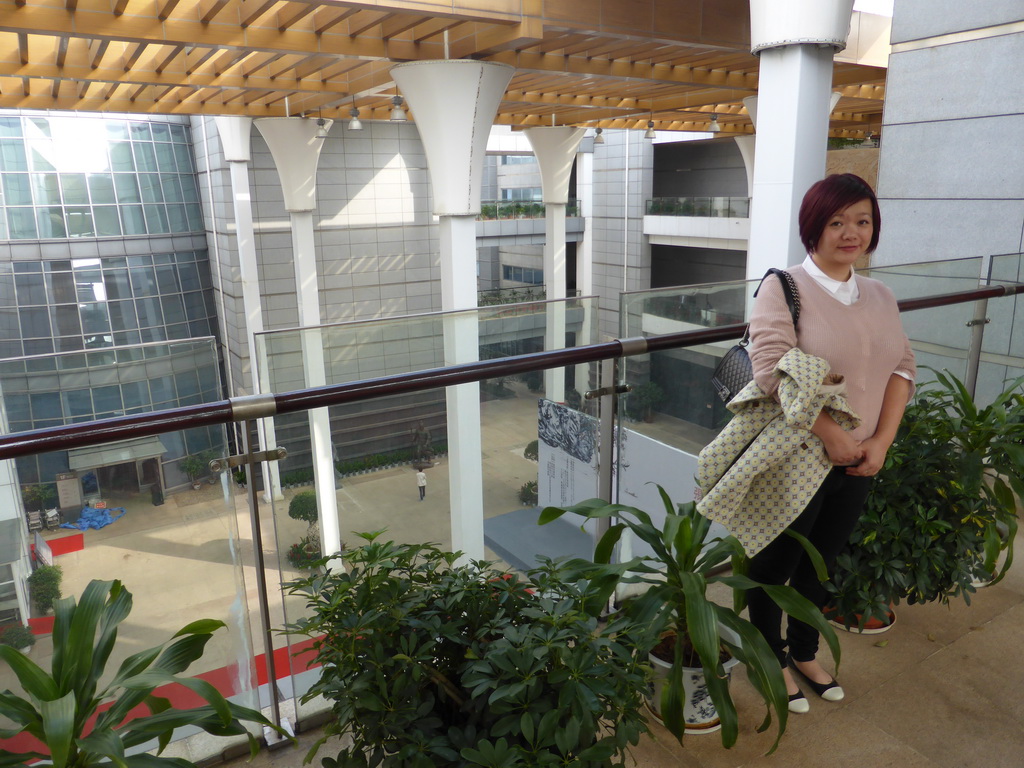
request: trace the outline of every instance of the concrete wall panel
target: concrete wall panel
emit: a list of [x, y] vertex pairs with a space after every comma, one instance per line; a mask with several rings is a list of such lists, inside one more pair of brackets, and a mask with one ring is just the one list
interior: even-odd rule
[[1021, 0], [990, 0], [967, 2], [963, 0], [896, 0], [892, 23], [892, 44], [966, 30], [972, 30], [1021, 20]]
[[1018, 200], [943, 200], [881, 199], [880, 203], [883, 225], [878, 249], [872, 257], [871, 264], [876, 266], [932, 260], [1017, 252], [1022, 249], [1022, 231], [1024, 227], [1024, 204]]
[[879, 182], [880, 193], [888, 198], [1024, 199], [1024, 155], [1014, 149], [1024, 145], [1024, 120], [1021, 115], [885, 126]]
[[[891, 56], [885, 103], [885, 120], [887, 124], [958, 119], [1024, 113], [1024, 77], [1020, 76], [1020, 62], [1024, 60], [1024, 34], [1014, 34], [899, 53]], [[1019, 3], [1020, 15], [1024, 15], [1024, 8]]]

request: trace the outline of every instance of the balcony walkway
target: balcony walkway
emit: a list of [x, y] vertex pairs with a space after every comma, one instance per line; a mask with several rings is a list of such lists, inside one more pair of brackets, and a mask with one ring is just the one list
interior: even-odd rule
[[[861, 636], [840, 632], [844, 660], [839, 675], [848, 697], [836, 705], [813, 699], [809, 715], [791, 715], [789, 728], [775, 756], [765, 757], [771, 738], [753, 732], [764, 712], [741, 671], [731, 685], [740, 710], [741, 732], [736, 748], [724, 751], [717, 735], [688, 737], [682, 747], [658, 724], [635, 751], [633, 764], [645, 768], [738, 768], [751, 766], [849, 768], [1001, 768], [1024, 765], [1024, 668], [1017, 658], [1024, 627], [1024, 571], [1020, 565], [1003, 583], [980, 591], [969, 606], [899, 606], [897, 626], [884, 635]], [[90, 577], [121, 578], [137, 597], [131, 623], [138, 642], [158, 642], [183, 624], [177, 608], [203, 594], [211, 599], [211, 609], [234, 596], [234, 579], [222, 544], [228, 536], [217, 487], [171, 495], [164, 507], [152, 508], [145, 499], [138, 511], [105, 530], [87, 532], [85, 549], [58, 559], [65, 571], [65, 591], [78, 591]], [[408, 540], [440, 540], [446, 546], [449, 492], [444, 463], [430, 474], [426, 502], [418, 502], [413, 473], [408, 466], [347, 479], [337, 494], [346, 516], [343, 537], [350, 542], [347, 531], [385, 527]], [[484, 404], [485, 499], [491, 513], [516, 508], [515, 493], [538, 468], [521, 457], [523, 445], [536, 433], [536, 398], [524, 393], [518, 398]], [[255, 768], [298, 768], [317, 732], [302, 736], [303, 747], [263, 751], [251, 765]], [[285, 547], [304, 533], [305, 525], [287, 518], [286, 505], [274, 508]], [[674, 419], [660, 418], [653, 424], [636, 427], [664, 439], [674, 432]], [[43, 638], [30, 654], [37, 663], [48, 664], [49, 638]], [[180, 573], [172, 591], [153, 573]], [[245, 525], [244, 495], [235, 495], [240, 529]], [[269, 562], [275, 562], [276, 543], [267, 540]], [[5, 670], [0, 670], [0, 689], [10, 686]], [[334, 756], [329, 744], [319, 756]], [[272, 609], [280, 622], [280, 602]]]
[[[763, 756], [772, 740], [753, 731], [763, 715], [755, 694], [740, 672], [731, 686], [741, 715], [741, 733], [736, 747], [724, 750], [717, 735], [688, 736], [682, 747], [657, 723], [636, 750], [629, 765], [645, 768], [939, 768], [1007, 768], [1024, 765], [1024, 666], [1017, 657], [1024, 624], [1024, 575], [1019, 568], [998, 585], [980, 590], [969, 607], [960, 602], [948, 609], [939, 605], [899, 606], [897, 624], [886, 634], [861, 636], [840, 632], [843, 656], [840, 678], [847, 694], [844, 702], [830, 703], [814, 698], [808, 715], [794, 715], [775, 755]], [[301, 768], [304, 754], [320, 733], [300, 734], [300, 746], [262, 752], [251, 764], [236, 760], [237, 768]], [[314, 761], [337, 754], [328, 742]]]

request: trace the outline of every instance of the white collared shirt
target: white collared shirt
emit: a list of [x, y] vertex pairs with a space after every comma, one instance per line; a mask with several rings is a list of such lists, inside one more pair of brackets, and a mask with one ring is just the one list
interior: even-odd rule
[[838, 281], [825, 274], [815, 263], [809, 253], [802, 264], [805, 271], [820, 285], [844, 305], [851, 306], [859, 297], [859, 289], [857, 284], [855, 272], [851, 266], [850, 277], [845, 281]]

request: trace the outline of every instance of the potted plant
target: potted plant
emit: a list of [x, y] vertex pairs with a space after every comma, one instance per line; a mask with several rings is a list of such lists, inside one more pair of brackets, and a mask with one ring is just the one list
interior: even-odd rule
[[29, 576], [27, 580], [34, 605], [42, 614], [47, 614], [52, 610], [56, 601], [61, 598], [61, 592], [62, 570], [60, 566], [54, 565], [40, 565]]
[[35, 643], [36, 639], [30, 628], [19, 623], [15, 623], [0, 628], [0, 644], [8, 646], [17, 649], [25, 654]]
[[653, 420], [654, 411], [664, 399], [665, 395], [661, 386], [655, 382], [650, 380], [634, 387], [628, 396], [628, 410], [634, 418], [648, 422]]
[[[199, 658], [215, 630], [224, 626], [223, 622], [208, 619], [196, 621], [179, 630], [168, 643], [130, 655], [113, 676], [105, 675], [105, 666], [115, 646], [119, 624], [131, 613], [132, 595], [119, 581], [93, 581], [85, 588], [80, 602], [69, 596], [56, 602], [53, 634], [55, 648], [49, 673], [14, 648], [0, 644], [0, 658], [15, 675], [24, 695], [7, 690], [0, 694], [0, 707], [12, 727], [5, 727], [2, 736], [12, 737], [25, 732], [42, 742], [48, 750], [0, 754], [0, 765], [24, 765], [26, 761], [45, 760], [57, 767], [93, 768], [102, 766], [131, 765], [177, 768], [184, 764], [179, 758], [159, 757], [177, 728], [194, 727], [216, 736], [246, 736], [253, 756], [259, 745], [242, 722], [257, 723], [286, 735], [259, 712], [229, 702], [205, 680], [178, 676]], [[180, 682], [208, 703], [188, 710], [171, 710], [166, 699], [152, 695], [158, 686]], [[155, 739], [159, 742], [157, 754], [125, 758], [125, 751]]]
[[184, 457], [180, 460], [179, 465], [180, 469], [188, 478], [194, 490], [198, 490], [202, 487], [200, 480], [208, 471], [208, 463], [204, 461], [200, 454], [195, 454]]
[[521, 504], [528, 506], [535, 506], [538, 502], [538, 482], [534, 480], [529, 480], [520, 487], [518, 494], [518, 498]]
[[1014, 381], [987, 406], [979, 407], [961, 381], [947, 372], [934, 371], [935, 381], [921, 388], [908, 408], [849, 543], [837, 561], [829, 588], [833, 595], [830, 614], [846, 626], [864, 627], [872, 621], [888, 624], [891, 605], [905, 601], [910, 604], [963, 598], [968, 603], [979, 579], [991, 583], [1001, 580], [1012, 563], [1012, 547], [1017, 528], [1016, 502], [1024, 496], [1024, 376]]
[[359, 534], [365, 544], [346, 553], [344, 569], [337, 568], [290, 583], [288, 593], [305, 597], [309, 617], [288, 626], [288, 632], [312, 637], [322, 675], [303, 698], [325, 697], [333, 703], [334, 716], [307, 761], [328, 737], [342, 736], [341, 751], [324, 764], [418, 768], [479, 766], [608, 765], [647, 731], [642, 705], [647, 688], [645, 658], [637, 650], [637, 637], [647, 631], [624, 617], [604, 626], [597, 619], [592, 583], [566, 574], [549, 561], [522, 578], [483, 562], [461, 563], [459, 554], [442, 551], [431, 544], [400, 544], [380, 540], [380, 532]]
[[[818, 609], [789, 586], [764, 586], [744, 576], [746, 559], [739, 541], [733, 536], [709, 538], [711, 523], [698, 512], [694, 501], [675, 506], [664, 490], [658, 487], [665, 509], [665, 520], [660, 530], [648, 514], [636, 508], [591, 499], [569, 507], [549, 507], [542, 510], [541, 525], [570, 512], [588, 519], [612, 519], [613, 523], [597, 544], [592, 565], [578, 559], [565, 564], [599, 584], [598, 601], [610, 599], [619, 583], [642, 584], [646, 591], [626, 603], [625, 614], [652, 633], [646, 639], [650, 649], [667, 633], [671, 637], [668, 679], [656, 706], [666, 727], [681, 741], [686, 730], [685, 704], [695, 705], [698, 710], [712, 707], [720, 721], [723, 746], [732, 747], [738, 735], [738, 716], [729, 689], [722, 651], [743, 663], [749, 679], [769, 710], [758, 731], [764, 731], [771, 725], [773, 709], [778, 722], [777, 737], [769, 752], [774, 751], [787, 725], [788, 699], [780, 663], [756, 628], [739, 615], [748, 589], [760, 587], [788, 613], [820, 630], [838, 666], [840, 651], [836, 636]], [[612, 555], [625, 530], [650, 547], [654, 554], [614, 564]], [[717, 605], [707, 594], [708, 585], [719, 582], [733, 589], [734, 606]], [[684, 698], [684, 679], [698, 669], [702, 672], [705, 690]], [[820, 578], [825, 579], [824, 563], [804, 537], [798, 537], [816, 565]], [[732, 574], [720, 572], [732, 564]]]
[[296, 568], [312, 568], [322, 555], [318, 523], [318, 505], [316, 491], [308, 490], [297, 493], [290, 501], [288, 511], [289, 517], [307, 523], [306, 535], [290, 548], [287, 554], [288, 561]]

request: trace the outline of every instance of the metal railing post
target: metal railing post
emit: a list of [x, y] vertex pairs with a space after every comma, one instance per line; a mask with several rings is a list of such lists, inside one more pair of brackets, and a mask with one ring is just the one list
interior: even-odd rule
[[273, 635], [270, 620], [270, 609], [266, 581], [264, 552], [256, 486], [256, 465], [252, 441], [252, 434], [256, 427], [255, 421], [243, 421], [243, 454], [246, 458], [247, 491], [253, 540], [258, 605], [264, 647], [272, 720], [275, 725], [281, 726], [281, 716], [278, 698], [276, 667], [274, 658]]
[[974, 316], [966, 325], [971, 328], [971, 337], [967, 353], [966, 368], [964, 382], [965, 387], [973, 399], [975, 395], [984, 335], [985, 326], [991, 321], [987, 316], [988, 298], [975, 302]]

